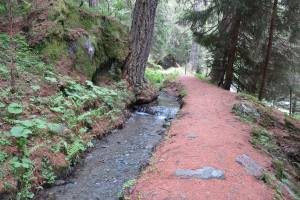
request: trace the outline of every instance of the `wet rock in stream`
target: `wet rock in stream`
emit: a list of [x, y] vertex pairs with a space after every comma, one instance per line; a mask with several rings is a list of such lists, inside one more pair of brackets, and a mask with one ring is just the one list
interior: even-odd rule
[[[94, 150], [86, 156], [82, 166], [78, 167], [73, 176], [66, 180], [67, 184], [57, 185], [45, 191], [38, 199], [73, 200], [113, 200], [118, 199], [118, 195], [122, 192], [122, 186], [129, 180], [133, 180], [139, 175], [140, 171], [148, 162], [156, 145], [160, 142], [166, 129], [162, 127], [166, 123], [167, 119], [174, 118], [179, 108], [179, 104], [176, 102], [176, 98], [171, 98], [170, 103], [162, 102], [159, 101], [157, 106], [167, 110], [154, 115], [140, 112], [134, 112], [126, 123], [123, 129], [114, 131], [102, 140], [96, 142]], [[170, 109], [175, 115], [171, 116]], [[165, 93], [163, 98], [168, 99]]]

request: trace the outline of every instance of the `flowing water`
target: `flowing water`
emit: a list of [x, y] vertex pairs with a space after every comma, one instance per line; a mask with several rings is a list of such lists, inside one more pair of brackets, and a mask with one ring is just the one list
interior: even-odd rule
[[45, 191], [38, 199], [69, 200], [114, 200], [118, 198], [124, 184], [128, 181], [137, 178], [141, 170], [148, 162], [156, 145], [161, 141], [166, 130], [164, 126], [168, 120], [175, 118], [180, 106], [176, 98], [165, 93], [161, 93], [156, 103], [151, 105], [138, 106], [125, 125], [123, 129], [113, 131], [112, 133], [103, 139], [95, 142], [95, 149], [86, 156], [82, 165], [74, 173], [74, 175], [64, 182], [65, 184], [59, 186], [55, 186]]

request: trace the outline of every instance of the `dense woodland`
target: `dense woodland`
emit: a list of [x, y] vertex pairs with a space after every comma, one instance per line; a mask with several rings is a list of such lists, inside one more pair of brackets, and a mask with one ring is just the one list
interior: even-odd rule
[[[165, 80], [175, 79], [182, 72], [195, 73], [200, 77], [224, 89], [249, 94], [268, 104], [286, 109], [292, 117], [300, 117], [300, 1], [292, 0], [138, 0], [0, 0], [0, 166], [0, 193], [15, 193], [17, 199], [33, 198], [38, 186], [53, 183], [56, 177], [65, 167], [75, 163], [79, 154], [91, 146], [91, 138], [100, 136], [124, 122], [125, 108], [134, 103], [147, 103], [155, 99]], [[165, 68], [176, 67], [180, 72], [165, 73]]]
[[290, 97], [293, 105], [291, 109], [294, 111], [299, 97], [299, 25], [299, 16], [300, 2], [291, 0], [283, 1], [246, 1], [196, 1], [194, 5], [200, 6], [200, 10], [186, 13], [183, 18], [184, 23], [190, 25], [195, 37], [196, 41], [208, 49], [211, 54], [208, 64], [211, 69], [211, 75], [212, 81], [225, 89], [229, 90], [232, 85], [239, 91], [244, 91], [258, 95], [259, 99], [265, 98], [271, 101], [277, 101], [278, 99]]

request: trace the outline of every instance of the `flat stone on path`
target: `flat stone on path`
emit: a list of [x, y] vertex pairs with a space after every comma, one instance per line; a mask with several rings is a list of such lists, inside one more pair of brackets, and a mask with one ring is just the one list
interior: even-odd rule
[[212, 179], [225, 179], [225, 176], [223, 171], [212, 167], [204, 167], [204, 168], [193, 170], [186, 169], [182, 169], [176, 170], [175, 175], [187, 178], [195, 178], [207, 180]]
[[244, 167], [246, 168], [247, 172], [251, 175], [255, 176], [256, 178], [260, 178], [263, 174], [264, 168], [260, 165], [254, 160], [247, 155], [245, 154], [244, 154], [242, 155], [237, 156], [236, 161], [238, 163]]
[[188, 133], [186, 136], [187, 139], [189, 140], [193, 140], [199, 137], [198, 136], [198, 135], [194, 133]]

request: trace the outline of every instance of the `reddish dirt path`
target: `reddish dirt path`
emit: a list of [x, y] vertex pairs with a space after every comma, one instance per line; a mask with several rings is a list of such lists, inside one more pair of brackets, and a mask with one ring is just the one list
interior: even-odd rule
[[[235, 95], [211, 85], [200, 81], [193, 77], [182, 77], [178, 80], [186, 87], [188, 95], [185, 99], [185, 105], [182, 111], [182, 116], [173, 122], [168, 134], [170, 138], [163, 142], [158, 148], [153, 157], [153, 164], [148, 167], [140, 178], [133, 192], [132, 199], [159, 200], [220, 200], [224, 199], [233, 200], [268, 200], [273, 198], [273, 191], [262, 182], [247, 173], [245, 169], [235, 161], [237, 156], [246, 153], [260, 164], [266, 167], [270, 167], [270, 159], [253, 148], [249, 142], [250, 136], [250, 127], [242, 122], [231, 113], [231, 108], [236, 101]], [[215, 180], [183, 179], [175, 176], [174, 174], [177, 169], [197, 169], [207, 166], [215, 167], [225, 172], [225, 180]], [[194, 139], [186, 137], [192, 134]]]

